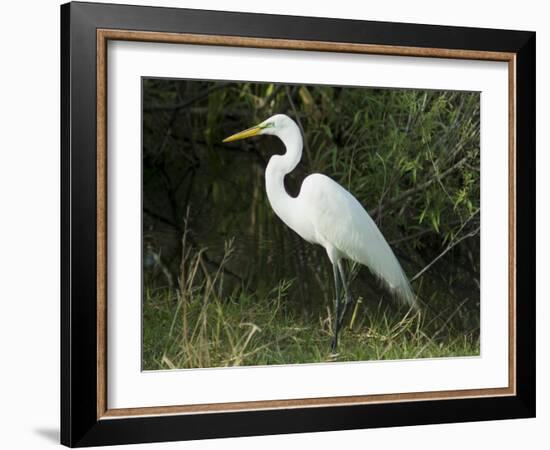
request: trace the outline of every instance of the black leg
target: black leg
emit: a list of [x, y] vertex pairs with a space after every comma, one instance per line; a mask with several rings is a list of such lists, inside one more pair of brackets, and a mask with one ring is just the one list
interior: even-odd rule
[[340, 326], [340, 322], [339, 318], [340, 314], [340, 283], [337, 264], [333, 264], [333, 271], [335, 287], [335, 308], [333, 327], [333, 336], [331, 348], [332, 348], [332, 353], [336, 353], [338, 341], [338, 335]]
[[344, 270], [343, 262], [344, 261], [340, 260], [337, 265], [338, 267], [339, 273], [343, 286], [346, 299], [344, 303], [343, 308], [339, 316], [338, 321], [339, 321], [338, 328], [341, 328], [348, 306], [352, 304], [353, 300], [351, 296], [348, 284], [346, 278]]

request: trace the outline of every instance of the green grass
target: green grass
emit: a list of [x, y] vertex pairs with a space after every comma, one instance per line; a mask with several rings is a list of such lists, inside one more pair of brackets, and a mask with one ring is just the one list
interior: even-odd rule
[[288, 304], [285, 297], [289, 289], [293, 288], [289, 282], [283, 282], [270, 292], [262, 296], [242, 290], [230, 295], [222, 295], [222, 277], [217, 276], [192, 286], [198, 277], [195, 269], [188, 277], [190, 282], [178, 291], [146, 288], [143, 306], [143, 370], [309, 363], [336, 361], [356, 361], [468, 356], [479, 355], [479, 332], [465, 334], [453, 328], [444, 317], [426, 317], [422, 314], [411, 314], [386, 304], [382, 306], [365, 305], [360, 298], [341, 331], [337, 357], [331, 356], [330, 345], [332, 334], [332, 308], [327, 305], [308, 317]]

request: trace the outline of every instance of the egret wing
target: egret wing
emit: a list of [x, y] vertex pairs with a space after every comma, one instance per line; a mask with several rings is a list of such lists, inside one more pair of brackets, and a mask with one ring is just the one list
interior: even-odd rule
[[321, 174], [312, 174], [305, 179], [299, 196], [301, 208], [309, 219], [316, 235], [319, 244], [335, 248], [342, 256], [360, 263], [366, 266], [400, 299], [407, 304], [415, 306], [415, 297], [411, 290], [409, 282], [391, 248], [375, 223], [355, 197], [340, 185], [330, 178]]

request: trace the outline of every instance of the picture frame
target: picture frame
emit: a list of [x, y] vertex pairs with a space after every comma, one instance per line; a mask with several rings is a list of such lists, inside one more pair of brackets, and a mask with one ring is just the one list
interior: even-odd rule
[[[244, 436], [535, 417], [535, 32], [303, 17], [71, 2], [61, 6], [61, 396], [61, 443], [70, 447]], [[143, 408], [111, 409], [107, 400], [107, 343], [109, 339], [107, 321], [107, 178], [108, 95], [107, 76], [107, 44], [111, 41], [123, 41], [265, 49], [290, 50], [298, 55], [307, 51], [337, 53], [505, 62], [508, 67], [508, 152], [502, 156], [508, 158], [508, 253], [509, 257], [508, 310], [508, 386], [495, 388], [385, 394], [337, 397], [294, 398], [260, 401], [222, 402], [199, 405], [149, 405]]]

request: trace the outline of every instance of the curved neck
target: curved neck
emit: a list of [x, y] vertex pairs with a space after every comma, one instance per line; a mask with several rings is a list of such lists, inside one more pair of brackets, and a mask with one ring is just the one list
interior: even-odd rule
[[286, 153], [283, 155], [275, 155], [271, 157], [267, 166], [265, 175], [267, 195], [271, 205], [277, 215], [286, 223], [292, 219], [292, 214], [290, 210], [293, 198], [288, 195], [284, 186], [284, 179], [285, 175], [291, 172], [298, 164], [302, 155], [302, 148], [303, 144], [301, 132], [297, 125], [293, 123], [292, 126], [288, 126], [276, 134], [286, 147]]

